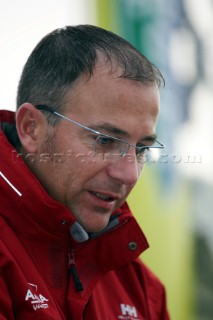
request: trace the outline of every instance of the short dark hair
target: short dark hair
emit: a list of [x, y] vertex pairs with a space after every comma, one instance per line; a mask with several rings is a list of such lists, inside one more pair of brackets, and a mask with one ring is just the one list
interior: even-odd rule
[[120, 67], [121, 71], [120, 77], [134, 80], [149, 84], [151, 83], [156, 84], [159, 88], [164, 82], [163, 77], [157, 67], [127, 41], [115, 34], [99, 27], [90, 25], [79, 25], [77, 26], [69, 26], [55, 30], [44, 37], [37, 45], [29, 57], [25, 65], [19, 82], [17, 98], [17, 108], [25, 102], [29, 102], [35, 105], [43, 104], [52, 106], [59, 111], [63, 111], [63, 105], [66, 94], [79, 76], [86, 74], [90, 77], [94, 70], [97, 60], [99, 54], [106, 58], [106, 61], [111, 63], [111, 66], [115, 65]]

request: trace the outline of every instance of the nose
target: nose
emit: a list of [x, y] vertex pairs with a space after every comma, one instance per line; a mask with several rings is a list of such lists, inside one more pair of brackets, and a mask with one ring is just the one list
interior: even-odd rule
[[108, 165], [107, 169], [108, 171], [108, 175], [113, 178], [118, 180], [123, 184], [130, 186], [135, 184], [137, 181], [141, 172], [142, 168], [139, 168], [136, 159], [135, 161], [135, 156], [131, 153], [132, 154], [128, 153], [124, 157], [120, 157], [115, 161]]

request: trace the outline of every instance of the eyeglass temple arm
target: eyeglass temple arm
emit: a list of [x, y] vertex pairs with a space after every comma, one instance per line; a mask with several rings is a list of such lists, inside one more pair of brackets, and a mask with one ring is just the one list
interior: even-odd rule
[[35, 108], [39, 110], [43, 110], [53, 113], [54, 113], [56, 112], [49, 107], [45, 105], [36, 105]]
[[165, 145], [160, 142], [161, 141], [156, 140], [156, 142], [160, 145], [158, 146], [150, 146], [150, 148], [156, 148], [161, 149], [165, 148]]
[[52, 108], [45, 105], [38, 105], [34, 107], [37, 108], [35, 109], [47, 111], [60, 117], [69, 121], [69, 122], [73, 123], [82, 128], [92, 132], [99, 135], [100, 134], [101, 134], [100, 132], [83, 125], [75, 121], [68, 118], [61, 114], [56, 111], [55, 112]]

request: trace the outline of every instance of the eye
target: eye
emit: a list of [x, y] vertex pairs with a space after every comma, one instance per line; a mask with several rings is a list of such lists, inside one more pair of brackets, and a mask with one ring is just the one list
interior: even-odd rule
[[150, 150], [148, 146], [142, 145], [143, 146], [139, 145], [141, 146], [137, 146], [136, 151], [136, 155], [138, 156], [143, 155], [148, 151]]
[[104, 136], [98, 136], [96, 139], [96, 145], [98, 145], [100, 147], [112, 147], [113, 145], [114, 143], [115, 145], [115, 140], [113, 138]]

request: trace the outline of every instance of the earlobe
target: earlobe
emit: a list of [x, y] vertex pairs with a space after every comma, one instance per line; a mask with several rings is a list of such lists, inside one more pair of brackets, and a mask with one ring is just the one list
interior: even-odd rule
[[39, 141], [39, 133], [41, 129], [41, 124], [42, 120], [41, 118], [41, 114], [32, 104], [28, 103], [23, 103], [25, 104], [21, 105], [17, 111], [16, 116], [16, 123], [17, 131], [21, 144], [27, 152], [32, 153], [36, 153], [38, 149]]

